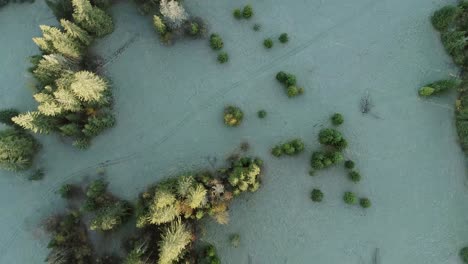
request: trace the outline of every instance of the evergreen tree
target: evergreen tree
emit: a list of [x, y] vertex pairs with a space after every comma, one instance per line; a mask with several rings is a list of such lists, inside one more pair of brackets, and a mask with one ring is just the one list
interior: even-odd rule
[[106, 13], [102, 10], [97, 7], [92, 6], [89, 0], [72, 0], [72, 2], [74, 9], [73, 17], [76, 23], [84, 29], [89, 32], [99, 37], [109, 34], [113, 31], [113, 25], [112, 18]]
[[78, 40], [83, 44], [87, 46], [91, 45], [92, 38], [87, 32], [74, 23], [64, 19], [61, 19], [60, 22], [62, 26], [65, 30], [67, 35], [68, 35]]
[[99, 102], [103, 97], [103, 93], [108, 89], [107, 84], [104, 80], [95, 74], [91, 72], [85, 71], [81, 71], [74, 74], [73, 82], [71, 83], [70, 87], [74, 94], [83, 101], [88, 102]]
[[13, 129], [9, 129], [0, 132], [0, 168], [15, 171], [21, 170], [25, 170], [31, 167], [35, 153], [36, 153], [40, 146], [32, 136], [28, 134], [18, 130]]
[[71, 91], [61, 88], [59, 89], [58, 89], [53, 93], [56, 101], [59, 103], [64, 110], [74, 112], [78, 112], [82, 110], [82, 106], [80, 101]]
[[192, 238], [192, 234], [185, 224], [179, 219], [171, 223], [169, 227], [165, 228], [161, 237], [162, 239], [159, 244], [159, 257], [158, 264], [171, 264], [180, 259], [181, 256], [184, 250], [190, 243]]
[[19, 114], [19, 113], [20, 112], [15, 109], [9, 108], [11, 109], [6, 109], [0, 110], [0, 123], [2, 123], [6, 125], [12, 126], [16, 125], [11, 119]]
[[29, 112], [23, 113], [17, 116], [12, 118], [12, 121], [20, 126], [25, 129], [33, 131], [35, 133], [43, 133], [47, 134], [53, 130], [54, 126], [54, 121], [52, 118], [48, 117], [37, 111], [32, 111], [34, 112]]
[[58, 115], [62, 113], [63, 109], [55, 100], [55, 99], [52, 95], [45, 93], [38, 93], [34, 95], [35, 100], [39, 103], [39, 104], [38, 108], [39, 112], [47, 116], [54, 116]]
[[76, 69], [76, 65], [68, 59], [63, 56], [59, 54], [52, 54], [48, 55], [44, 55], [37, 65], [36, 69], [33, 72], [35, 78], [44, 85], [49, 85], [54, 83], [56, 79], [57, 79], [66, 71], [71, 71]]
[[67, 57], [74, 59], [78, 59], [82, 56], [83, 47], [74, 39], [57, 28], [44, 25], [41, 25], [40, 28], [43, 33], [43, 41], [41, 38], [37, 38], [33, 39], [40, 49], [46, 53], [55, 53], [55, 51]]

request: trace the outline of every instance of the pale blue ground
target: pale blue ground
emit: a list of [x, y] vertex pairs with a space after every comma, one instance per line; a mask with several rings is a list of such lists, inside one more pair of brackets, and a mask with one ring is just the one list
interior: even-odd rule
[[[47, 169], [44, 181], [30, 182], [20, 176], [2, 171], [0, 176], [0, 263], [36, 264], [42, 262], [46, 255], [48, 238], [38, 227], [41, 220], [53, 212], [61, 212], [65, 204], [54, 192], [65, 182], [81, 182], [85, 177], [94, 175], [104, 161], [112, 192], [132, 200], [148, 184], [183, 171], [209, 167], [206, 157], [218, 157], [218, 166], [243, 140], [252, 143], [251, 153], [264, 158], [266, 165], [263, 187], [256, 193], [237, 200], [231, 208], [231, 224], [222, 227], [208, 220], [204, 240], [216, 243], [223, 263], [258, 263], [371, 264], [376, 247], [380, 249], [381, 264], [459, 264], [458, 249], [468, 244], [468, 224], [466, 162], [457, 144], [453, 120], [453, 96], [424, 100], [418, 98], [416, 91], [423, 84], [457, 73], [429, 22], [430, 13], [447, 2], [423, 0], [367, 0], [341, 1], [335, 0], [251, 1], [256, 13], [251, 21], [237, 21], [232, 18], [231, 11], [246, 1], [185, 1], [192, 14], [205, 18], [212, 30], [222, 36], [231, 59], [227, 65], [219, 65], [206, 40], [183, 40], [170, 47], [162, 47], [153, 31], [150, 18], [140, 16], [133, 5], [121, 2], [111, 9], [117, 28], [112, 35], [98, 42], [95, 50], [106, 58], [130, 39], [137, 37], [125, 52], [106, 66], [107, 75], [113, 82], [117, 126], [95, 139], [91, 148], [84, 152], [76, 150], [56, 136], [40, 136], [44, 147], [37, 162]], [[40, 35], [38, 25], [57, 23], [42, 0], [36, 0], [36, 4], [10, 5], [0, 11], [0, 106], [28, 110], [35, 107], [28, 84], [32, 80], [25, 70], [29, 65], [26, 57], [38, 52], [30, 38]], [[328, 124], [328, 116], [334, 112], [342, 112], [347, 120], [341, 128], [350, 143], [345, 157], [355, 159], [364, 179], [357, 186], [347, 181], [342, 167], [321, 172], [315, 177], [308, 176], [310, 152], [317, 147], [316, 135], [320, 128]], [[307, 142], [307, 151], [297, 158], [273, 159], [269, 153], [270, 146], [293, 137], [301, 137]], [[307, 92], [301, 97], [289, 100], [273, 77], [279, 69], [295, 73]], [[242, 126], [234, 129], [223, 126], [221, 114], [224, 104], [238, 104], [247, 115]], [[367, 211], [344, 205], [341, 199], [342, 193], [349, 190], [370, 197], [375, 205]], [[272, 50], [265, 50], [261, 44], [266, 37], [276, 38], [282, 32], [290, 33], [290, 44], [282, 45], [277, 42]], [[359, 113], [360, 98], [368, 91], [375, 106], [371, 111], [380, 118]], [[313, 187], [320, 187], [326, 194], [322, 204], [313, 204], [308, 195]], [[241, 234], [241, 246], [236, 249], [229, 247], [228, 237], [232, 232]], [[263, 120], [256, 118], [256, 111], [266, 109], [269, 116]], [[254, 32], [251, 28], [254, 23], [262, 24], [262, 32]], [[118, 248], [118, 241], [110, 244]]]

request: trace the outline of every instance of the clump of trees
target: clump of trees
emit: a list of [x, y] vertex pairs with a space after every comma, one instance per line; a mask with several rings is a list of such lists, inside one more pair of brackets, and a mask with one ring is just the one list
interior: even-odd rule
[[276, 146], [272, 148], [271, 152], [275, 157], [279, 157], [283, 155], [283, 154], [291, 156], [296, 155], [300, 153], [304, 150], [304, 143], [301, 139], [297, 138], [289, 141], [285, 143], [277, 145]]
[[318, 170], [325, 169], [339, 163], [340, 162], [344, 159], [342, 154], [338, 151], [334, 151], [327, 150], [323, 151], [317, 151], [313, 152], [311, 159], [311, 166], [314, 170]]
[[34, 56], [32, 61], [33, 65], [30, 70], [38, 82], [37, 91], [33, 96], [39, 105], [36, 110], [18, 114], [10, 119], [17, 125], [32, 132], [45, 134], [56, 132], [74, 140], [73, 145], [79, 148], [87, 148], [92, 137], [96, 136], [106, 129], [112, 127], [116, 121], [110, 111], [112, 103], [112, 95], [107, 81], [95, 73], [83, 69], [84, 61], [88, 48], [95, 37], [101, 37], [114, 31], [111, 17], [101, 9], [92, 5], [89, 0], [72, 0], [72, 20], [60, 19], [60, 27], [41, 25], [42, 37], [32, 38], [42, 52], [42, 55]]
[[281, 71], [277, 73], [276, 78], [278, 81], [284, 85], [288, 97], [294, 97], [303, 94], [304, 90], [303, 88], [299, 87], [296, 86], [296, 76], [292, 74], [284, 72], [285, 71]]
[[[139, 252], [138, 260], [149, 260], [153, 263], [172, 263], [176, 261], [187, 260], [191, 258], [192, 245], [195, 239], [197, 221], [207, 216], [211, 217], [220, 224], [227, 224], [229, 220], [228, 208], [230, 203], [235, 196], [247, 191], [254, 192], [259, 188], [260, 182], [261, 162], [257, 159], [244, 157], [232, 161], [229, 167], [218, 170], [219, 177], [207, 172], [195, 174], [186, 174], [175, 178], [169, 179], [151, 187], [140, 196], [136, 209], [137, 227], [142, 228], [145, 233], [151, 233], [150, 238], [146, 240], [151, 246], [136, 245], [127, 258], [131, 257], [135, 260], [135, 251]], [[210, 259], [217, 259], [214, 247], [208, 247], [205, 256]], [[155, 246], [153, 242], [158, 245], [159, 254], [155, 252]], [[152, 230], [161, 230], [161, 232], [152, 232]]]
[[226, 106], [224, 110], [223, 120], [226, 125], [231, 127], [240, 125], [243, 119], [243, 114], [242, 110], [238, 107], [234, 106]]

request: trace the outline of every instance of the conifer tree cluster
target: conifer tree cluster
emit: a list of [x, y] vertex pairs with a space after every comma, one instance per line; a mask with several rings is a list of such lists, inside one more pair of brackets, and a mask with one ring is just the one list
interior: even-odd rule
[[[37, 92], [33, 95], [38, 104], [37, 110], [19, 114], [12, 118], [12, 122], [25, 129], [37, 133], [46, 133], [57, 132], [74, 140], [73, 145], [79, 148], [86, 148], [90, 144], [90, 139], [115, 124], [114, 118], [109, 111], [112, 101], [110, 87], [106, 80], [93, 72], [83, 70], [84, 58], [90, 45], [95, 37], [101, 37], [113, 32], [113, 23], [111, 17], [103, 10], [91, 4], [90, 0], [71, 0], [72, 14], [64, 17], [71, 17], [71, 20], [60, 19], [60, 27], [41, 25], [42, 36], [32, 39], [42, 52], [41, 56], [35, 56], [31, 59], [33, 66], [30, 70], [38, 83]], [[61, 2], [61, 6], [66, 10], [66, 5]]]

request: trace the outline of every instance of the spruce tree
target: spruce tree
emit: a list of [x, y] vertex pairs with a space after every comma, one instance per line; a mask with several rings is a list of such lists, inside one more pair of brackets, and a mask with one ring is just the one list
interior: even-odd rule
[[78, 112], [82, 110], [82, 106], [80, 101], [71, 91], [61, 88], [56, 90], [53, 94], [55, 98], [55, 99], [61, 106], [64, 110], [74, 112]]
[[92, 37], [83, 29], [74, 23], [64, 19], [61, 19], [60, 22], [62, 26], [65, 30], [67, 35], [68, 35], [78, 40], [83, 44], [87, 46], [89, 46], [92, 40]]
[[53, 54], [49, 55], [44, 55], [37, 65], [36, 69], [33, 72], [35, 78], [44, 85], [49, 85], [54, 83], [56, 79], [57, 79], [65, 72], [71, 71], [76, 69], [76, 65], [71, 61], [63, 56], [59, 54]]
[[166, 227], [163, 232], [159, 244], [159, 257], [158, 264], [170, 264], [175, 262], [180, 259], [181, 255], [186, 247], [191, 243], [192, 234], [185, 224], [179, 219], [173, 222], [172, 222], [170, 226]]
[[26, 133], [16, 129], [7, 129], [9, 130], [0, 131], [0, 168], [14, 171], [25, 170], [31, 167], [35, 153], [36, 153], [40, 146], [32, 136]]
[[[74, 59], [78, 59], [82, 56], [83, 48], [78, 41], [66, 34], [57, 28], [44, 25], [41, 25], [40, 28], [43, 33], [43, 37], [44, 41], [39, 38], [33, 39], [38, 46], [42, 50], [46, 53], [50, 53], [50, 51], [57, 52], [67, 57]], [[49, 48], [51, 44], [53, 48]]]
[[35, 100], [36, 100], [39, 104], [38, 108], [39, 112], [47, 116], [54, 116], [58, 115], [63, 112], [63, 108], [56, 102], [54, 97], [52, 95], [45, 93], [38, 93], [34, 95]]
[[84, 29], [90, 33], [95, 35], [99, 37], [109, 34], [113, 31], [113, 25], [112, 18], [106, 13], [102, 10], [97, 7], [92, 6], [89, 0], [72, 0], [72, 2], [74, 9], [73, 17], [76, 23]]
[[33, 131], [35, 133], [42, 133], [47, 134], [54, 129], [54, 119], [46, 116], [41, 113], [37, 111], [32, 111], [34, 112], [29, 112], [23, 113], [17, 116], [12, 118], [12, 121], [20, 126], [25, 129]]
[[72, 82], [70, 86], [71, 91], [80, 99], [85, 102], [98, 102], [103, 99], [104, 93], [108, 88], [107, 83], [101, 78], [95, 74], [91, 72], [85, 71], [75, 72], [74, 77]]

